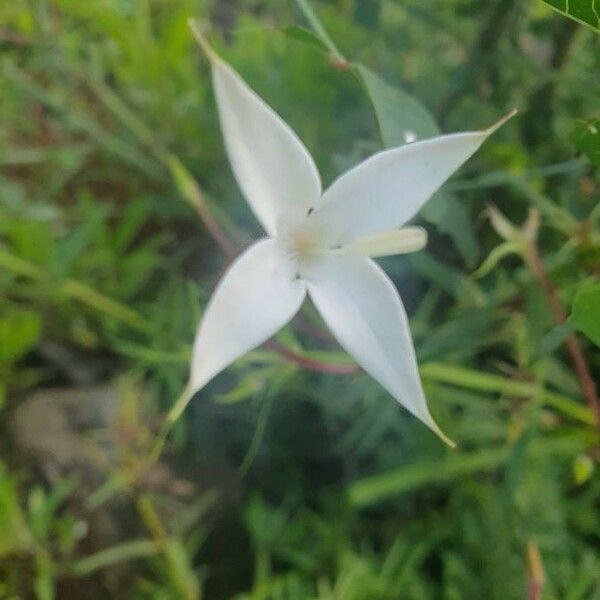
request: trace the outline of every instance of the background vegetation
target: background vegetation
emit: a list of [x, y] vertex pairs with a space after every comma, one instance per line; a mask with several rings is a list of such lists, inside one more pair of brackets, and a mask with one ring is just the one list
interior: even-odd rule
[[[312, 3], [289, 0], [13, 0], [0, 7], [0, 598], [304, 599], [337, 600], [390, 599], [600, 599], [600, 459], [592, 379], [600, 372], [600, 255], [598, 161], [599, 46], [591, 12], [578, 14], [593, 27], [571, 20], [536, 1], [332, 0]], [[261, 233], [236, 188], [223, 150], [206, 61], [195, 46], [186, 23], [192, 15], [210, 24], [214, 45], [293, 126], [314, 155], [326, 181], [384, 145], [400, 144], [406, 127], [422, 134], [482, 128], [515, 106], [521, 110], [430, 202], [421, 217], [431, 236], [426, 252], [385, 260], [409, 309], [425, 387], [433, 413], [459, 449], [447, 448], [353, 365], [328, 337], [311, 306], [276, 338], [276, 345], [252, 352], [198, 394], [176, 425], [158, 462], [148, 460], [165, 416], [184, 386], [194, 329], [228, 257]]]

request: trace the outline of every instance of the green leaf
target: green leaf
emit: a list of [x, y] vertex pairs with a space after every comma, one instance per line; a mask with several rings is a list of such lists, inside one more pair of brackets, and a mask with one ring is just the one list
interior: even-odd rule
[[578, 291], [574, 300], [572, 312], [569, 321], [577, 328], [593, 341], [596, 345], [600, 347], [600, 282], [592, 285], [586, 285]]
[[32, 536], [28, 526], [26, 517], [21, 507], [16, 479], [7, 472], [3, 464], [0, 462], [0, 531], [3, 533], [0, 536], [0, 558], [3, 558], [13, 553], [17, 554], [21, 554], [32, 545]]
[[41, 320], [38, 314], [30, 311], [20, 310], [15, 310], [10, 312], [5, 316], [0, 319], [0, 363], [10, 363], [14, 362], [26, 354], [38, 341], [41, 331]]
[[56, 596], [54, 570], [51, 562], [49, 558], [41, 554], [36, 562], [35, 574], [33, 586], [37, 600], [54, 600]]
[[596, 165], [600, 165], [600, 117], [596, 117], [588, 120], [582, 120], [577, 123], [572, 133], [571, 138], [576, 148], [587, 156], [592, 163]]
[[427, 202], [419, 214], [423, 219], [437, 227], [438, 231], [450, 235], [468, 266], [472, 268], [477, 264], [480, 254], [478, 241], [474, 233], [469, 213], [464, 203], [459, 200], [454, 194], [441, 190], [434, 194]]
[[576, 456], [572, 464], [573, 479], [577, 485], [582, 485], [591, 479], [595, 469], [594, 461], [586, 454], [583, 453]]
[[374, 107], [384, 145], [389, 148], [403, 145], [409, 142], [439, 135], [440, 131], [432, 115], [419, 101], [399, 88], [392, 86], [364, 65], [357, 64], [356, 68], [365, 86]]
[[600, 17], [599, 8], [595, 4], [595, 0], [541, 0], [558, 12], [579, 22], [590, 27], [596, 31], [600, 31]]

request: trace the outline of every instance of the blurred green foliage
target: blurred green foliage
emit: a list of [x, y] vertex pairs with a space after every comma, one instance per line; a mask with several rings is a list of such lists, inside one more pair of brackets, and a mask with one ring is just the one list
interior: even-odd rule
[[[597, 426], [563, 343], [574, 330], [592, 376], [600, 373], [598, 285], [600, 250], [597, 138], [600, 57], [595, 33], [535, 2], [458, 0], [423, 3], [416, 0], [245, 0], [111, 0], [79, 3], [66, 0], [17, 0], [0, 4], [0, 598], [208, 598], [328, 600], [465, 598], [572, 600], [600, 599], [600, 488]], [[264, 347], [248, 355], [198, 394], [177, 424], [161, 462], [148, 472], [144, 465], [165, 414], [182, 391], [195, 327], [226, 260], [197, 215], [217, 221], [237, 251], [260, 232], [236, 187], [224, 154], [207, 66], [194, 44], [186, 23], [192, 15], [212, 24], [211, 41], [251, 84], [295, 129], [314, 155], [326, 182], [381, 147], [403, 143], [407, 127], [421, 135], [486, 127], [515, 106], [521, 110], [429, 203], [422, 214], [431, 239], [426, 252], [384, 260], [407, 304], [427, 395], [436, 418], [460, 447], [449, 450], [364, 374], [332, 376], [304, 370]], [[117, 423], [73, 424], [90, 455], [64, 472], [47, 456], [26, 453], [13, 428], [34, 391], [74, 389], [120, 381]], [[287, 350], [328, 363], [349, 361], [327, 338], [313, 309], [305, 307], [301, 320], [279, 334], [276, 341]], [[533, 249], [570, 320], [558, 324], [531, 261]], [[49, 436], [55, 421], [40, 413]]]

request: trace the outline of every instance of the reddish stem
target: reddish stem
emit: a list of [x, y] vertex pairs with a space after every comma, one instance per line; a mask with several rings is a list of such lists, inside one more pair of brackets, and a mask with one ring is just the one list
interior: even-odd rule
[[529, 573], [528, 600], [541, 600], [545, 578], [542, 560], [537, 545], [533, 542], [529, 542], [527, 550], [529, 569]]
[[[565, 345], [573, 363], [583, 393], [590, 408], [593, 412], [600, 428], [600, 404], [595, 383], [591, 376], [589, 368], [578, 340], [575, 334], [571, 333], [565, 339]], [[535, 241], [530, 241], [525, 256], [526, 262], [535, 278], [540, 285], [549, 303], [555, 321], [559, 326], [567, 323], [567, 315], [556, 290], [546, 272]]]
[[528, 596], [528, 600], [541, 600], [542, 587], [541, 582], [536, 580], [530, 579], [529, 585]]
[[208, 206], [203, 195], [198, 189], [203, 201], [196, 206], [196, 209], [201, 219], [209, 234], [229, 260], [235, 256], [235, 249], [224, 232], [221, 228], [218, 222], [209, 211]]
[[333, 363], [325, 362], [310, 358], [284, 347], [275, 341], [272, 340], [265, 343], [264, 346], [276, 352], [286, 359], [297, 364], [306, 369], [328, 374], [343, 375], [356, 373], [361, 370], [357, 365], [348, 363]]

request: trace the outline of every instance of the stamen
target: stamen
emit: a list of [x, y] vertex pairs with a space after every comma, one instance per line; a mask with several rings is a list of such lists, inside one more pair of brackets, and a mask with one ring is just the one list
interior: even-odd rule
[[314, 233], [308, 226], [296, 226], [282, 233], [279, 238], [282, 247], [287, 255], [292, 261], [297, 262], [306, 260], [317, 253], [318, 251]]

